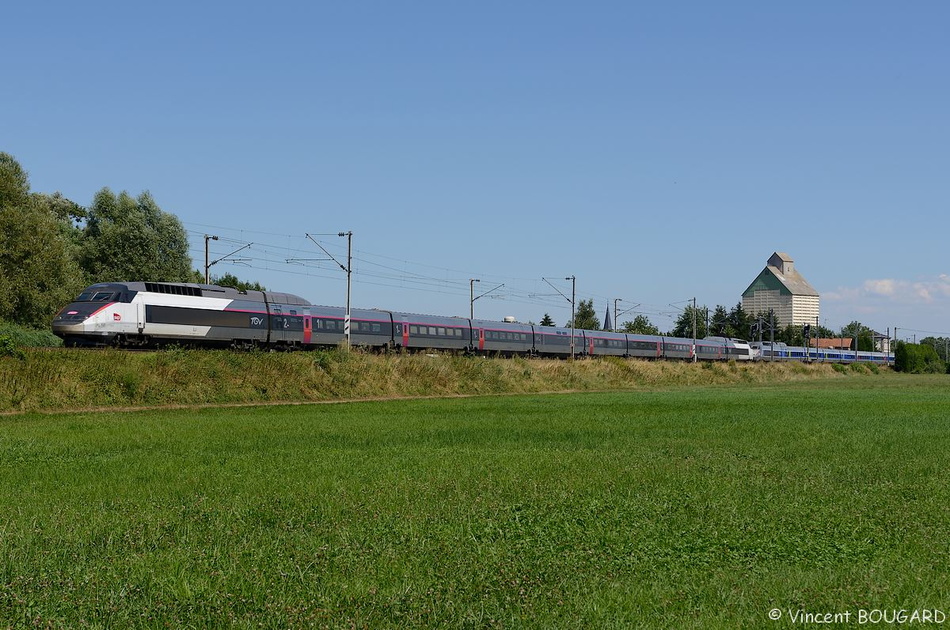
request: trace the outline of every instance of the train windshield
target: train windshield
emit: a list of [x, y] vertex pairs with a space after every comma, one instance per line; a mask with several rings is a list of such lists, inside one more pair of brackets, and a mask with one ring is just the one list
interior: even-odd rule
[[74, 301], [79, 302], [108, 302], [117, 301], [118, 295], [116, 291], [85, 291]]

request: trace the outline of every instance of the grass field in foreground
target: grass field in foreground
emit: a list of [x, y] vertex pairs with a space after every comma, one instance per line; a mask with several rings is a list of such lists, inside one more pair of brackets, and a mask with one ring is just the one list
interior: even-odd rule
[[[950, 426], [950, 394], [941, 379], [900, 379], [786, 384], [782, 386], [363, 403], [217, 410], [0, 417], [0, 627], [504, 627], [791, 627], [790, 612], [832, 613], [862, 609], [950, 609]], [[767, 619], [773, 607], [784, 613], [778, 624]]]

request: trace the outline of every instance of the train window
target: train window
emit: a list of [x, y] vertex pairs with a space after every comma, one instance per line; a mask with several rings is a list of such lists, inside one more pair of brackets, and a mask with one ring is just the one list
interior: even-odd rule
[[91, 292], [84, 292], [75, 300], [78, 302], [107, 302], [115, 300], [115, 292], [100, 291]]
[[420, 334], [419, 333], [419, 327], [415, 325], [411, 325], [410, 328], [410, 333], [414, 335]]
[[445, 336], [445, 328], [439, 326], [437, 334], [440, 336]]

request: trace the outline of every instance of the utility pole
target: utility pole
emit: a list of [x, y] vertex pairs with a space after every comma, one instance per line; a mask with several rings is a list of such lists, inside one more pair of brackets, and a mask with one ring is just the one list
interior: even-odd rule
[[472, 278], [474, 279], [470, 279], [470, 319], [474, 319], [474, 282], [480, 282], [480, 279], [476, 279]]
[[352, 263], [352, 230], [345, 232], [339, 232], [337, 236], [342, 237], [346, 236], [348, 240], [348, 245], [347, 264], [343, 265], [325, 248], [308, 233], [305, 235], [315, 244], [334, 262], [347, 274], [347, 281], [346, 309], [344, 323], [344, 336], [347, 346], [350, 346], [351, 336], [351, 285]]
[[352, 262], [352, 231], [337, 233], [341, 237], [346, 236], [348, 241], [348, 245], [347, 264], [345, 269], [347, 276], [346, 315], [345, 313], [344, 332], [347, 346], [350, 346], [351, 336], [351, 284]]
[[890, 328], [888, 327], [886, 332], [887, 336], [887, 347], [881, 349], [885, 351], [885, 366], [890, 365], [890, 361], [889, 359], [892, 348], [892, 345], [890, 335]]
[[774, 334], [775, 330], [774, 321], [774, 309], [770, 308], [769, 310], [770, 328], [770, 356], [772, 356], [774, 361]]
[[205, 234], [204, 238], [205, 266], [204, 264], [205, 272], [205, 284], [210, 284], [209, 275], [209, 269], [211, 265], [209, 263], [209, 240], [217, 240], [220, 238], [216, 235], [211, 235]]
[[571, 355], [572, 361], [575, 357], [575, 337], [576, 315], [575, 311], [576, 297], [576, 277], [573, 275], [564, 279], [572, 281], [572, 293], [571, 304], [572, 308], [571, 327]]
[[618, 302], [622, 301], [621, 297], [614, 299], [614, 319], [613, 323], [614, 327], [613, 330], [615, 333], [618, 329], [619, 324], [618, 317]]
[[693, 306], [693, 331], [692, 354], [692, 360], [695, 364], [697, 361], [696, 345], [697, 337], [697, 306], [696, 297], [692, 298]]
[[570, 342], [571, 354], [572, 361], [575, 357], [575, 343], [574, 343], [576, 319], [575, 307], [576, 295], [576, 277], [573, 275], [564, 279], [572, 281], [572, 297], [568, 298], [564, 293], [544, 277], [542, 277], [542, 280], [557, 291], [561, 296], [568, 300], [571, 304], [571, 338]]
[[[205, 282], [206, 284], [210, 283], [209, 276], [209, 271], [210, 267], [220, 262], [230, 258], [233, 255], [253, 245], [253, 243], [249, 243], [237, 249], [222, 257], [212, 261], [208, 262], [208, 248], [207, 250], [208, 240], [218, 240], [218, 236], [210, 236], [206, 235], [205, 238], [206, 251], [205, 274]], [[243, 262], [250, 259], [230, 259], [231, 262]]]
[[474, 314], [473, 309], [474, 301], [491, 293], [505, 286], [505, 284], [501, 284], [483, 293], [478, 296], [474, 296], [473, 287], [475, 282], [480, 282], [480, 279], [470, 279], [470, 319], [474, 319]]

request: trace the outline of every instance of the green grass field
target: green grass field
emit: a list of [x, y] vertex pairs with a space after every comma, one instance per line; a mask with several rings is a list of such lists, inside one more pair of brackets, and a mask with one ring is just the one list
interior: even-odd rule
[[[0, 416], [0, 627], [551, 627], [792, 628], [789, 614], [886, 609], [950, 609], [950, 393], [942, 377], [888, 376], [749, 387], [681, 388], [644, 391], [218, 409]], [[784, 614], [777, 623], [767, 617], [775, 607]]]

